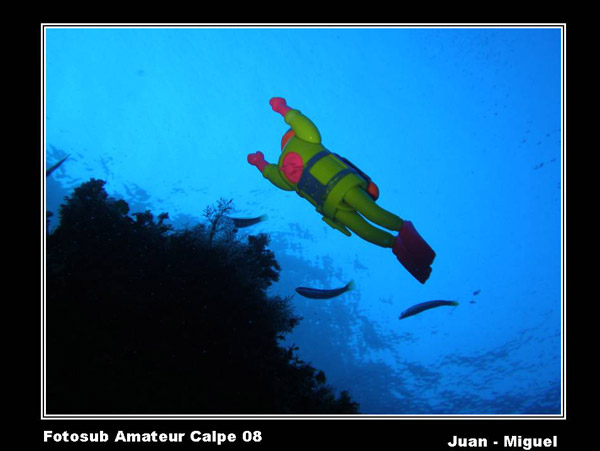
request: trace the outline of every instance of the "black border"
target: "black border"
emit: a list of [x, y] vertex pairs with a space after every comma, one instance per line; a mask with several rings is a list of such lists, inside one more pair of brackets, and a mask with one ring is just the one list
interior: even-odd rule
[[[567, 383], [563, 384], [563, 406], [566, 416], [542, 418], [517, 416], [513, 419], [509, 417], [426, 417], [417, 419], [402, 417], [367, 417], [347, 419], [315, 418], [291, 419], [280, 417], [273, 419], [198, 419], [194, 418], [159, 420], [149, 419], [67, 419], [41, 418], [40, 343], [41, 310], [30, 322], [38, 331], [30, 334], [37, 358], [33, 358], [34, 389], [28, 392], [26, 418], [30, 418], [36, 426], [25, 431], [26, 441], [39, 446], [105, 446], [101, 444], [63, 444], [43, 443], [43, 431], [96, 432], [101, 430], [113, 437], [118, 430], [129, 432], [184, 432], [188, 437], [190, 432], [198, 430], [236, 433], [238, 441], [219, 446], [283, 447], [289, 446], [358, 445], [439, 449], [448, 449], [447, 443], [455, 436], [468, 437], [484, 437], [501, 442], [504, 435], [520, 435], [524, 437], [545, 437], [558, 436], [559, 448], [567, 449], [580, 436], [576, 429], [582, 433], [577, 402], [571, 396], [566, 404]], [[43, 69], [41, 52], [42, 24], [63, 25], [52, 22], [40, 22], [32, 44], [37, 48], [32, 78], [35, 106], [30, 111], [36, 130], [40, 129], [42, 97], [39, 76]], [[36, 170], [33, 198], [37, 199], [43, 191], [42, 168], [44, 163], [38, 152], [22, 152], [27, 158], [27, 166]], [[43, 206], [34, 213], [28, 209], [25, 217], [32, 220], [38, 240], [33, 240], [37, 259], [43, 244], [39, 229], [43, 219], [39, 217]], [[565, 316], [563, 323], [563, 345], [566, 353], [566, 257], [563, 263], [563, 305]], [[263, 439], [260, 443], [246, 443], [241, 440], [242, 431], [261, 430]], [[37, 307], [42, 286], [30, 283], [26, 288], [33, 289], [31, 298]], [[251, 24], [228, 21], [237, 27], [280, 26], [276, 24], [256, 22]], [[507, 21], [507, 24], [488, 23], [494, 27], [513, 26], [534, 27], [538, 25]], [[563, 131], [566, 125], [566, 78], [563, 87]], [[210, 444], [196, 444], [186, 441], [172, 446], [176, 448], [206, 446]], [[539, 26], [563, 26], [563, 38], [566, 38], [566, 22], [562, 21]], [[563, 41], [563, 55], [574, 47], [569, 39]], [[566, 226], [566, 194], [563, 188], [562, 201], [564, 210], [563, 227]], [[42, 136], [29, 134], [37, 140], [31, 149], [40, 149]], [[483, 25], [455, 22], [461, 27], [478, 27]], [[566, 179], [566, 151], [563, 163], [563, 184]], [[446, 26], [443, 22], [429, 21], [433, 27]], [[327, 27], [344, 27], [348, 25], [323, 23]], [[566, 233], [563, 233], [563, 251], [566, 255]], [[565, 354], [563, 374], [566, 378], [567, 359]], [[316, 22], [307, 21], [305, 26], [320, 25]], [[381, 23], [370, 23], [364, 26], [389, 25]], [[563, 66], [563, 77], [566, 77], [566, 60]], [[38, 267], [38, 272], [33, 272], [34, 279], [43, 268]], [[426, 26], [417, 21], [414, 26]], [[289, 26], [304, 26], [297, 22]], [[562, 141], [566, 150], [566, 135]], [[146, 25], [126, 24], [141, 27]], [[567, 385], [572, 388], [572, 380]], [[161, 446], [147, 444], [141, 446]], [[482, 21], [484, 27], [488, 22]]]

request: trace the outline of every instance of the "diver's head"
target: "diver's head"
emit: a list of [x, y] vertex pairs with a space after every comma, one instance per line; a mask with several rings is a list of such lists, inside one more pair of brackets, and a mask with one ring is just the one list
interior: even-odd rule
[[283, 136], [281, 142], [281, 148], [282, 152], [287, 143], [295, 134], [293, 130], [294, 129], [289, 128]]

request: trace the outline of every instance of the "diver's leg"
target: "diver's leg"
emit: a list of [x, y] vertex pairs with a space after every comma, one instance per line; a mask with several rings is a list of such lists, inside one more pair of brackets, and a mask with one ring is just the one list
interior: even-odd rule
[[389, 230], [395, 231], [399, 231], [402, 227], [404, 221], [396, 215], [378, 206], [365, 190], [359, 187], [354, 187], [347, 192], [344, 196], [344, 201], [355, 209], [367, 219]]
[[376, 227], [375, 227], [368, 222], [359, 214], [353, 211], [348, 211], [338, 210], [335, 215], [335, 220], [336, 220], [344, 225], [363, 239], [379, 246], [389, 248], [393, 247], [395, 241], [395, 237], [389, 233]]
[[[431, 265], [435, 257], [435, 252], [423, 239], [414, 228], [410, 221], [405, 221], [378, 206], [365, 191], [359, 188], [353, 188], [345, 194], [344, 201], [373, 222], [391, 230], [399, 231], [398, 236], [392, 239], [392, 244], [384, 247], [392, 247], [393, 252], [404, 267], [418, 280], [424, 284], [431, 274]], [[359, 222], [355, 218], [344, 218], [348, 220]], [[361, 236], [361, 232], [357, 230], [354, 232]], [[358, 226], [364, 228], [364, 224]], [[372, 225], [372, 229], [378, 230]], [[365, 220], [360, 218], [367, 224]], [[353, 231], [352, 227], [348, 225]]]

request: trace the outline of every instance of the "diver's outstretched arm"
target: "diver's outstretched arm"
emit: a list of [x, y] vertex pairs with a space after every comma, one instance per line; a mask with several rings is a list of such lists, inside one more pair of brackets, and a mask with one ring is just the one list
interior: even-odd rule
[[298, 110], [290, 108], [286, 103], [286, 99], [279, 97], [272, 97], [269, 102], [273, 110], [284, 117], [285, 122], [289, 124], [297, 136], [302, 140], [317, 144], [321, 144], [321, 137], [317, 128], [311, 120], [305, 116]]
[[248, 155], [247, 159], [250, 164], [257, 167], [264, 177], [268, 179], [272, 183], [279, 188], [288, 191], [293, 191], [294, 189], [290, 184], [286, 182], [276, 164], [269, 164], [264, 158], [264, 154], [260, 151]]

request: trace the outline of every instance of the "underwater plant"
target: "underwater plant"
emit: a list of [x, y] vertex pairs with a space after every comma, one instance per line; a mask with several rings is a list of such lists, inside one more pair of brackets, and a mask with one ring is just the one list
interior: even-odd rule
[[130, 214], [128, 203], [108, 196], [102, 180], [92, 179], [74, 189], [59, 209], [60, 223], [46, 239], [46, 412], [53, 414], [203, 414], [358, 413], [358, 406], [344, 390], [336, 397], [335, 389], [327, 385], [325, 374], [297, 357], [295, 346], [283, 346], [281, 340], [302, 320], [295, 315], [289, 298], [268, 297], [265, 290], [279, 278], [280, 269], [273, 252], [268, 249], [269, 237], [265, 234], [251, 235], [241, 239], [221, 221], [232, 209], [232, 201], [221, 201], [206, 210], [208, 223], [177, 230], [165, 223], [169, 216], [164, 212], [156, 219], [150, 211]]

